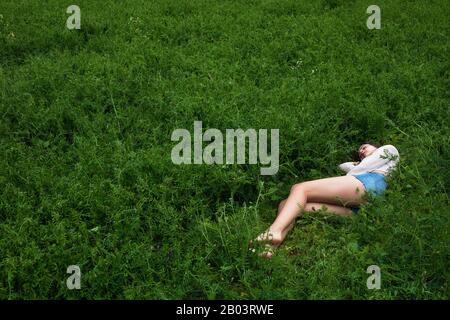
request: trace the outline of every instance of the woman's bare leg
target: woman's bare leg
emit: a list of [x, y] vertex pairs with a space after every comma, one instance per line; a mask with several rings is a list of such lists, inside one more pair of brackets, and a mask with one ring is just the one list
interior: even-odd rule
[[[343, 216], [351, 216], [353, 211], [350, 208], [338, 205], [329, 204], [325, 203], [312, 203], [308, 202], [305, 207], [304, 212], [314, 212], [324, 208], [327, 212]], [[295, 223], [295, 219], [282, 231], [282, 238], [285, 238], [287, 234], [293, 228]], [[277, 217], [281, 212], [287, 200], [288, 199], [283, 199], [280, 203], [278, 207]], [[257, 240], [263, 240], [267, 238], [267, 232], [269, 232], [269, 228], [257, 238]]]
[[[295, 184], [292, 188], [289, 196], [283, 206], [277, 217], [270, 227], [268, 234], [270, 234], [269, 240], [277, 247], [284, 239], [287, 233], [288, 228], [298, 215], [304, 211], [307, 203], [324, 203], [328, 205], [338, 205], [333, 208], [342, 211], [339, 207], [358, 205], [364, 202], [363, 196], [365, 192], [364, 186], [359, 180], [352, 176], [341, 176], [339, 177], [327, 178]], [[349, 213], [346, 208], [344, 214]]]
[[[321, 209], [325, 209], [327, 212], [338, 215], [345, 216], [350, 216], [354, 212], [350, 208], [338, 205], [323, 203], [312, 203], [308, 202], [305, 207], [302, 213], [309, 212], [315, 212]], [[293, 228], [295, 223], [295, 218], [288, 226], [288, 227], [283, 230], [282, 235], [283, 240], [289, 231]], [[286, 202], [287, 199], [281, 202], [279, 208], [277, 216], [280, 214], [281, 210]]]
[[343, 216], [348, 216], [352, 215], [353, 211], [350, 208], [338, 205], [333, 204], [308, 202], [305, 207], [305, 208], [302, 213], [307, 212], [315, 212], [321, 209], [326, 209], [327, 212], [338, 215]]
[[[259, 235], [256, 239], [258, 241], [270, 240], [269, 239], [270, 235], [269, 234], [269, 229], [266, 230], [266, 231]], [[287, 200], [288, 199], [285, 199], [281, 201], [278, 206], [277, 216], [279, 215], [285, 204]], [[283, 232], [286, 235], [294, 226], [294, 222], [293, 220]]]
[[[327, 212], [335, 214], [342, 216], [348, 216], [352, 215], [352, 210], [349, 208], [343, 206], [331, 204], [323, 203], [312, 203], [308, 202], [304, 208], [303, 213], [308, 212], [315, 212], [321, 209], [325, 209]], [[270, 259], [273, 255], [273, 251], [279, 245], [271, 245], [266, 248], [266, 251], [259, 255], [263, 257]], [[284, 239], [292, 228], [293, 228], [295, 223], [295, 219], [282, 231], [281, 238]], [[287, 200], [287, 199], [281, 201], [279, 207], [277, 216], [279, 215]], [[269, 228], [265, 233], [261, 234], [257, 239], [263, 240], [264, 238], [267, 239], [267, 233], [269, 232]]]
[[[266, 250], [258, 255], [260, 255], [260, 256], [268, 259], [272, 258], [273, 254], [273, 251], [276, 247], [272, 245], [268, 244], [266, 244]], [[268, 228], [266, 231], [259, 235], [256, 239], [258, 241], [267, 241], [271, 239], [269, 234], [270, 230]], [[285, 237], [290, 230], [294, 227], [294, 221], [288, 225], [288, 227], [283, 230], [283, 236]], [[287, 200], [286, 198], [279, 203], [277, 215], [278, 216], [283, 208]], [[253, 252], [255, 252], [254, 248], [253, 250], [252, 248]]]

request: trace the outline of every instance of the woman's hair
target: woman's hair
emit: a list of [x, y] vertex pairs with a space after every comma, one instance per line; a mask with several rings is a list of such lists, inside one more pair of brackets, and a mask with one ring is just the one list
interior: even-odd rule
[[[362, 143], [361, 142], [360, 146], [365, 144], [369, 144], [377, 148], [379, 148], [383, 145], [376, 142], [370, 141], [366, 141]], [[361, 161], [358, 150], [358, 151], [355, 152], [352, 158], [353, 158], [354, 161], [357, 162]]]
[[365, 144], [369, 144], [377, 148], [381, 147], [382, 145], [378, 143], [371, 141], [366, 141], [361, 144], [361, 145]]

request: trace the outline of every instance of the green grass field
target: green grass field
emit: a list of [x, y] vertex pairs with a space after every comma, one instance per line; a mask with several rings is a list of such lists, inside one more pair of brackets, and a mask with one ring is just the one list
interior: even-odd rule
[[[449, 299], [449, 257], [450, 128], [449, 123], [450, 5], [448, 1], [327, 0], [251, 1], [113, 1], [1, 0], [0, 11], [0, 299]], [[247, 243], [273, 221], [279, 201], [286, 197], [293, 183], [344, 174], [337, 169], [367, 138], [397, 146], [402, 160], [384, 197], [374, 199], [353, 217], [341, 218], [323, 211], [303, 216], [272, 260], [261, 259], [249, 252]], [[171, 133], [179, 127], [192, 131], [194, 120], [203, 121], [203, 128], [280, 129], [280, 170], [275, 176], [261, 176], [259, 165], [173, 165]], [[68, 30], [66, 8], [73, 3], [81, 8], [81, 30]], [[373, 3], [381, 8], [381, 30], [368, 30], [366, 8]], [[381, 290], [368, 290], [366, 267], [375, 264], [381, 268]], [[78, 265], [81, 270], [81, 290], [69, 290], [66, 285], [68, 265]]]

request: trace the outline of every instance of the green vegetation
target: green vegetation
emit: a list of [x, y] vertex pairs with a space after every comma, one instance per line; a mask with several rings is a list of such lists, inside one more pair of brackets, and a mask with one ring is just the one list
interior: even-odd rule
[[[162, 0], [158, 1], [34, 1], [2, 0], [0, 4], [0, 215], [0, 299], [181, 299], [449, 299], [449, 136], [450, 5], [448, 1], [377, 1], [381, 9], [381, 30], [368, 30], [366, 25], [368, 1], [353, 0], [225, 1]], [[384, 197], [375, 199], [352, 218], [341, 218], [322, 212], [303, 216], [271, 262], [249, 253], [247, 243], [272, 222], [279, 201], [288, 195], [292, 183], [338, 175], [337, 165], [349, 159], [362, 141], [370, 139], [397, 146], [402, 160]], [[193, 120], [202, 120], [204, 128], [280, 129], [280, 170], [276, 176], [260, 176], [259, 165], [174, 165], [171, 161], [171, 132], [177, 128], [192, 130]], [[366, 289], [366, 268], [373, 263], [381, 267], [381, 290]], [[75, 2], [81, 9], [81, 30], [66, 29], [67, 7]], [[80, 265], [82, 290], [67, 290], [68, 265]]]

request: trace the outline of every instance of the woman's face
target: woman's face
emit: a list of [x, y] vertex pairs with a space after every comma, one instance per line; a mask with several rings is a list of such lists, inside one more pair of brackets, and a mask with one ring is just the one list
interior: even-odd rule
[[361, 160], [370, 155], [377, 149], [376, 147], [369, 144], [364, 144], [360, 146], [358, 153]]

